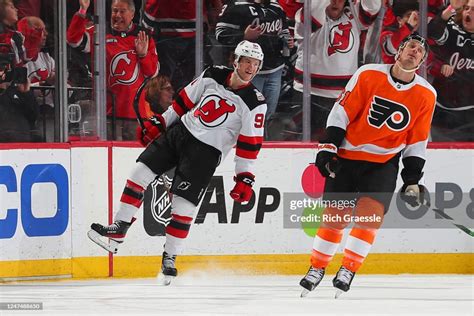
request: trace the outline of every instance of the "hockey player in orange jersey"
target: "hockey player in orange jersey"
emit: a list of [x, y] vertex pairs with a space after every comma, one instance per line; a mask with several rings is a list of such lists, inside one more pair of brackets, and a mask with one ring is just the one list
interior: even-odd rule
[[[347, 213], [357, 218], [364, 216], [377, 219], [371, 222], [356, 222], [350, 232], [344, 249], [342, 265], [333, 280], [333, 285], [337, 289], [336, 296], [349, 290], [352, 280], [369, 252], [395, 190], [400, 156], [404, 165], [401, 174], [404, 184], [401, 190], [401, 199], [414, 206], [422, 202], [424, 187], [418, 183], [422, 176], [431, 122], [435, 106], [436, 91], [426, 80], [416, 74], [416, 71], [425, 60], [428, 52], [428, 46], [424, 38], [414, 34], [407, 37], [401, 44], [393, 65], [365, 65], [358, 69], [349, 82], [332, 109], [328, 118], [325, 138], [319, 145], [315, 164], [326, 179], [323, 199], [327, 200], [356, 199], [356, 205], [354, 209], [347, 208], [340, 210], [328, 207], [323, 211], [323, 221], [314, 239], [310, 269], [300, 283], [303, 288], [302, 296], [306, 295], [320, 283], [325, 273], [325, 269], [334, 256], [342, 239], [343, 230], [349, 223]], [[324, 218], [341, 219], [324, 222]]]

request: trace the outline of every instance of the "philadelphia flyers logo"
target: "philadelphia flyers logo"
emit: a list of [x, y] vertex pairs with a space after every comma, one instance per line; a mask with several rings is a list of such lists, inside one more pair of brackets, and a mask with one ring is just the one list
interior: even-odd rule
[[392, 130], [396, 131], [400, 131], [407, 127], [410, 122], [410, 113], [404, 105], [376, 96], [375, 95], [369, 111], [368, 122], [370, 125], [379, 129], [384, 125], [385, 125]]
[[330, 56], [337, 52], [341, 53], [345, 53], [349, 52], [353, 48], [355, 40], [354, 41], [354, 36], [352, 32], [352, 23], [348, 21], [348, 22], [344, 23], [340, 23], [336, 26], [332, 27], [329, 33], [329, 40], [328, 55]]
[[208, 95], [201, 101], [199, 106], [194, 112], [194, 116], [198, 118], [202, 124], [208, 127], [216, 127], [224, 123], [230, 113], [232, 113], [235, 111], [236, 107], [227, 100], [222, 98], [217, 95]]
[[136, 82], [139, 76], [139, 66], [137, 62], [137, 58], [132, 50], [117, 53], [112, 59], [110, 63], [109, 70], [110, 74], [108, 79], [109, 81], [109, 87], [119, 84], [126, 85], [131, 85]]

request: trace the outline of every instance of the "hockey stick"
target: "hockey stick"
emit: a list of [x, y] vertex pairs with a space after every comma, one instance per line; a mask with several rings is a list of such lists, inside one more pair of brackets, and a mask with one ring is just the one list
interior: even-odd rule
[[454, 219], [441, 210], [439, 209], [434, 208], [430, 208], [430, 209], [443, 218], [450, 221], [451, 223], [459, 229], [472, 237], [474, 237], [474, 231], [463, 225], [456, 222], [455, 221]]
[[[422, 199], [425, 201], [419, 203], [421, 203], [426, 206], [426, 207], [442, 217], [444, 219], [448, 220], [455, 226], [459, 229], [472, 237], [474, 237], [474, 231], [463, 225], [458, 223], [451, 217], [444, 212], [442, 210], [431, 207], [431, 204], [429, 200]], [[412, 191], [408, 191], [407, 194], [411, 194], [409, 193], [416, 194]]]
[[139, 105], [140, 98], [143, 91], [143, 90], [149, 81], [151, 79], [146, 77], [138, 89], [134, 98], [133, 103], [133, 108], [137, 118], [137, 120], [142, 130], [145, 130], [143, 119], [140, 114]]
[[[171, 218], [170, 212], [166, 212], [171, 204], [171, 199], [167, 200], [162, 198], [166, 195], [170, 195], [170, 186], [167, 182], [166, 177], [169, 177], [170, 171], [155, 179], [146, 189], [144, 195], [143, 211], [144, 223], [144, 228], [147, 233], [152, 236], [165, 236], [166, 232], [165, 230], [168, 223]], [[139, 102], [144, 89], [151, 78], [145, 78], [143, 82], [138, 89], [134, 98], [133, 105], [137, 120], [142, 129], [142, 133], [146, 133], [146, 130], [143, 117], [140, 115]], [[95, 241], [95, 242], [105, 249], [104, 246]], [[163, 184], [158, 183], [160, 178]], [[165, 133], [165, 130], [161, 130], [161, 133]], [[162, 205], [164, 208], [160, 209]]]

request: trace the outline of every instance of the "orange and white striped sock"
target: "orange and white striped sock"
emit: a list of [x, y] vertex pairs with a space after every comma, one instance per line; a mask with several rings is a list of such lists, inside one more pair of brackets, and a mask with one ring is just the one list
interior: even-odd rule
[[311, 258], [311, 262], [312, 266], [319, 269], [326, 268], [332, 259], [337, 250], [340, 243], [342, 239], [343, 233], [343, 229], [325, 228], [321, 227], [318, 231], [314, 239], [313, 244], [313, 248]]
[[342, 265], [354, 273], [358, 270], [369, 253], [375, 237], [377, 230], [373, 229], [362, 228], [354, 227], [351, 231], [346, 242], [344, 252], [344, 256], [342, 261]]
[[[341, 264], [350, 271], [355, 272], [359, 269], [369, 253], [376, 236], [378, 229], [381, 225], [382, 221], [378, 222], [358, 223], [352, 229], [347, 239], [344, 251], [344, 256]], [[359, 199], [356, 208], [355, 216], [370, 216], [374, 214], [383, 219], [384, 211], [384, 206], [379, 202], [367, 197], [363, 197]]]
[[327, 207], [323, 213], [323, 220], [325, 216], [342, 219], [341, 220], [331, 221], [323, 221], [320, 228], [318, 230], [313, 242], [313, 246], [311, 258], [311, 263], [313, 267], [321, 269], [322, 268], [326, 268], [336, 252], [342, 239], [344, 229], [348, 224], [342, 220], [344, 214], [347, 214], [352, 210], [348, 208], [341, 210]]

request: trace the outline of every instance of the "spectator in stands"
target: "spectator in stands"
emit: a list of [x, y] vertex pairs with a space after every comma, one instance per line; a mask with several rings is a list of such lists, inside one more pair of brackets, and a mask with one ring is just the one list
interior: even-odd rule
[[[311, 5], [312, 29], [310, 40], [311, 102], [311, 140], [320, 140], [323, 135], [326, 124], [327, 118], [336, 100], [353, 74], [358, 68], [358, 54], [360, 46], [360, 37], [361, 31], [367, 28], [375, 19], [381, 7], [381, 0], [360, 0], [356, 2], [341, 0], [323, 0], [319, 1], [312, 1]], [[295, 37], [299, 43], [298, 50], [298, 58], [296, 63], [294, 87], [294, 104], [302, 104], [303, 90], [303, 46], [304, 12], [301, 8], [296, 14]]]
[[429, 36], [434, 39], [439, 47], [432, 47], [436, 58], [431, 72], [435, 77], [433, 85], [438, 90], [438, 103], [433, 120], [432, 141], [474, 141], [474, 90], [472, 86], [474, 79], [474, 0], [451, 0], [450, 5], [431, 21], [428, 26]]
[[266, 121], [270, 120], [277, 107], [280, 92], [282, 72], [284, 66], [283, 51], [293, 47], [293, 39], [290, 35], [286, 15], [278, 3], [267, 0], [255, 0], [257, 1], [240, 2], [236, 2], [227, 6], [223, 11], [219, 18], [216, 28], [216, 38], [221, 44], [226, 45], [229, 52], [233, 50], [241, 40], [246, 40], [257, 43], [262, 47], [265, 57], [262, 70], [256, 75], [252, 82], [257, 89], [262, 92], [267, 102], [267, 108]]
[[[170, 78], [173, 86], [179, 89], [185, 86], [195, 75], [195, 55], [196, 33], [196, 0], [190, 0], [181, 1], [171, 0], [147, 0], [144, 8], [144, 12], [142, 20], [144, 26], [153, 32], [161, 62], [161, 67], [160, 72]], [[207, 16], [212, 17], [216, 12], [220, 12], [222, 5], [221, 0], [204, 0], [203, 5], [204, 33], [209, 29], [209, 21]], [[212, 14], [208, 16], [208, 10]]]
[[[48, 34], [46, 30], [44, 22], [38, 17], [32, 16], [21, 18], [18, 24], [18, 30], [25, 38], [25, 42], [30, 42], [37, 43], [36, 47], [28, 47], [27, 50], [32, 50], [30, 53], [33, 58], [24, 65], [27, 69], [27, 74], [32, 86], [54, 85], [55, 77], [55, 61], [49, 54], [49, 53], [43, 50]], [[53, 106], [53, 100], [51, 90], [40, 90], [35, 91], [35, 95], [41, 104], [46, 104]]]
[[175, 91], [171, 84], [170, 78], [162, 74], [160, 74], [155, 77], [151, 79], [147, 82], [145, 87], [142, 91], [139, 97], [139, 112], [141, 117], [145, 120], [157, 114], [162, 114], [171, 104]]
[[[39, 108], [34, 96], [30, 90], [30, 83], [26, 78], [26, 82], [7, 85], [2, 83], [0, 89], [0, 143], [15, 142], [30, 142], [38, 140], [38, 132], [36, 129], [36, 122], [39, 112]], [[10, 61], [4, 64], [3, 59], [6, 54], [0, 53], [0, 62], [3, 66], [0, 69], [0, 82], [7, 80], [7, 72], [13, 72], [7, 65]]]
[[[297, 56], [297, 47], [296, 43], [293, 43], [293, 48], [287, 50], [285, 47], [285, 53], [283, 54], [285, 61], [285, 65], [283, 69], [281, 88], [280, 96], [280, 100], [279, 104], [286, 101], [291, 104], [293, 89], [294, 73]], [[287, 17], [288, 24], [288, 28], [290, 33], [291, 38], [294, 38], [295, 15], [298, 10], [304, 6], [303, 0], [279, 0], [278, 2], [283, 9]], [[281, 112], [286, 112], [292, 107], [281, 107], [279, 108], [285, 111]]]
[[25, 43], [30, 43], [25, 48], [28, 54], [31, 55], [31, 60], [25, 63], [24, 67], [27, 69], [27, 75], [31, 83], [31, 89], [39, 105], [40, 117], [38, 125], [42, 127], [42, 141], [52, 141], [54, 133], [54, 89], [50, 87], [46, 87], [38, 88], [41, 86], [53, 86], [55, 82], [55, 62], [48, 52], [45, 48], [48, 33], [46, 30], [44, 22], [38, 17], [34, 16], [29, 16], [21, 19], [17, 24], [18, 31], [25, 37]]
[[25, 52], [23, 36], [16, 30], [16, 24], [18, 20], [18, 11], [14, 5], [12, 0], [0, 0], [0, 44], [6, 44], [13, 48], [14, 54], [13, 64], [16, 66], [20, 66], [31, 58], [27, 56]]
[[[135, 140], [136, 118], [133, 108], [133, 100], [138, 89], [146, 77], [153, 77], [157, 75], [159, 68], [158, 58], [153, 39], [149, 38], [146, 32], [137, 25], [132, 22], [135, 12], [134, 2], [130, 0], [113, 0], [111, 6], [111, 29], [107, 31], [106, 40], [106, 80], [109, 93], [107, 99], [107, 113], [109, 121], [108, 134], [108, 139], [125, 140]], [[86, 27], [88, 22], [86, 15], [91, 0], [79, 0], [81, 9], [74, 15], [67, 32], [67, 42], [73, 47], [80, 47], [83, 52], [93, 52], [94, 46], [92, 42], [94, 26]]]
[[148, 104], [148, 107], [151, 113], [146, 117], [150, 117], [155, 114], [162, 114], [171, 104], [173, 99], [174, 91], [173, 87], [170, 80], [167, 76], [161, 74], [156, 77], [150, 80], [147, 85], [145, 95], [145, 99]]
[[284, 11], [287, 17], [289, 30], [291, 35], [291, 36], [295, 37], [294, 36], [295, 16], [296, 12], [304, 6], [304, 0], [278, 0], [278, 2]]
[[395, 62], [394, 58], [397, 52], [397, 49], [404, 38], [418, 30], [419, 14], [418, 10], [419, 6], [418, 1], [414, 0], [398, 0], [393, 3], [392, 11], [394, 18], [391, 24], [384, 27], [380, 37], [380, 44], [382, 48], [382, 61], [387, 64], [392, 64]]
[[0, 0], [0, 21], [3, 27], [14, 28], [18, 19], [18, 10], [15, 6], [13, 2], [13, 0]]
[[390, 0], [382, 0], [382, 5], [380, 10], [375, 20], [369, 27], [366, 31], [363, 32], [361, 40], [363, 42], [362, 59], [362, 64], [377, 63], [381, 63], [382, 61], [380, 41], [380, 37], [384, 20], [388, 7]]

